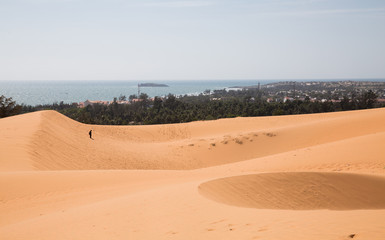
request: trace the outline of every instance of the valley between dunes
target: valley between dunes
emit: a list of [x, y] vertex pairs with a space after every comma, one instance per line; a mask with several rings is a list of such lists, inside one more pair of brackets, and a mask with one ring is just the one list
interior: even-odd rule
[[[50, 239], [230, 239], [381, 239], [385, 239], [385, 109], [302, 115], [226, 119], [178, 124], [142, 126], [105, 126], [81, 124], [53, 111], [42, 111], [0, 119], [0, 239]], [[89, 138], [88, 132], [93, 129], [93, 140]]]

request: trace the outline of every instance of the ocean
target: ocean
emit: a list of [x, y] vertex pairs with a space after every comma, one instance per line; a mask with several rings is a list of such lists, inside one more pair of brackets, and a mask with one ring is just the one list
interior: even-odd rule
[[[260, 84], [265, 84], [280, 81], [307, 81], [305, 80], [210, 80], [176, 81], [118, 81], [107, 80], [103, 81], [0, 81], [0, 95], [11, 97], [19, 104], [32, 105], [59, 103], [61, 100], [65, 103], [80, 102], [87, 100], [97, 100], [112, 101], [114, 97], [119, 97], [121, 94], [127, 96], [138, 93], [138, 83], [157, 83], [166, 84], [170, 87], [141, 87], [139, 92], [148, 94], [150, 97], [159, 96], [165, 96], [170, 93], [176, 95], [197, 95], [208, 89], [213, 90], [224, 89], [235, 86], [248, 86]], [[385, 81], [384, 79], [361, 79], [367, 81]], [[323, 80], [326, 81], [337, 81], [335, 80]]]
[[262, 85], [273, 81], [239, 80], [221, 80], [210, 80], [206, 81], [202, 80], [196, 81], [110, 81], [106, 80], [104, 81], [0, 81], [0, 95], [11, 97], [19, 104], [31, 105], [48, 104], [63, 101], [64, 103], [81, 102], [87, 100], [97, 100], [112, 101], [114, 97], [118, 97], [123, 94], [128, 98], [129, 95], [138, 94], [138, 83], [157, 83], [166, 84], [170, 87], [141, 87], [139, 92], [145, 93], [151, 97], [158, 96], [165, 96], [170, 93], [176, 95], [196, 95], [201, 93], [208, 89], [213, 90], [223, 89], [234, 86], [244, 86], [257, 85], [260, 81]]

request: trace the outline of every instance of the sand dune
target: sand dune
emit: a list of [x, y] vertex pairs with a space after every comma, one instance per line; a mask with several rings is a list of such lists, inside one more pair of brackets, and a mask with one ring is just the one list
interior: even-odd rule
[[[372, 112], [367, 110], [365, 114], [349, 113], [317, 114], [309, 116], [293, 116], [254, 118], [242, 118], [159, 126], [134, 126], [130, 127], [114, 126], [92, 126], [78, 123], [54, 111], [45, 111], [25, 116], [25, 122], [18, 125], [26, 125], [25, 129], [36, 129], [21, 141], [18, 135], [10, 136], [8, 141], [14, 141], [25, 146], [19, 151], [27, 155], [18, 165], [12, 165], [10, 169], [25, 170], [81, 170], [112, 169], [195, 169], [241, 161], [342, 140], [385, 131], [385, 125], [381, 123], [385, 118], [385, 111]], [[94, 130], [94, 141], [89, 140], [88, 133], [90, 129]], [[0, 168], [4, 170], [10, 166], [1, 164]], [[5, 129], [6, 134], [10, 131]]]
[[[0, 239], [244, 239], [385, 239], [385, 109], [318, 114], [271, 117], [226, 119], [179, 124], [144, 126], [101, 126], [81, 124], [53, 111], [43, 111], [0, 119]], [[92, 128], [94, 133], [94, 140], [89, 139], [88, 132]]]
[[217, 201], [232, 205], [247, 207], [274, 209], [309, 210], [316, 209], [347, 210], [358, 209], [385, 209], [385, 178], [364, 175], [340, 173], [320, 173], [314, 172], [310, 173], [298, 172], [296, 173], [270, 173], [230, 177], [206, 182], [199, 186], [200, 192], [207, 197]]

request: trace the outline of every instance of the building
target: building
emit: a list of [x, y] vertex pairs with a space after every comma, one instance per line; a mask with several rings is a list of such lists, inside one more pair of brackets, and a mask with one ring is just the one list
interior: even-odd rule
[[108, 101], [103, 101], [97, 100], [99, 101], [93, 101], [87, 100], [84, 102], [80, 102], [78, 105], [79, 108], [83, 108], [88, 106], [91, 105], [99, 104], [108, 106], [111, 103]]

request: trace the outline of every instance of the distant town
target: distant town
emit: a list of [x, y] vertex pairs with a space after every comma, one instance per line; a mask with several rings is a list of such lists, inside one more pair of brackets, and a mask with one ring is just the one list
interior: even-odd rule
[[377, 100], [381, 102], [385, 101], [385, 82], [363, 81], [333, 81], [329, 82], [321, 81], [299, 82], [293, 81], [287, 81], [285, 82], [280, 82], [261, 85], [241, 87], [243, 89], [259, 89], [265, 93], [266, 101], [270, 102], [273, 101], [277, 102], [291, 100], [301, 100], [320, 101], [324, 102], [327, 101], [338, 102], [344, 98], [351, 98], [363, 92], [372, 91], [376, 94], [378, 98]]

